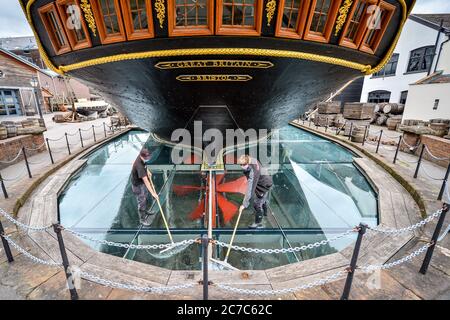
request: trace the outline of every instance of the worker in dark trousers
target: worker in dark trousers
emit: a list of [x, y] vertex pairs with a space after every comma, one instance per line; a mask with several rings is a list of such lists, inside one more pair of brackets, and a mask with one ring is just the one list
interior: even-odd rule
[[269, 191], [273, 184], [272, 177], [268, 174], [267, 169], [263, 168], [257, 159], [253, 159], [248, 155], [243, 155], [239, 158], [238, 162], [242, 169], [244, 174], [247, 178], [247, 190], [242, 204], [240, 210], [242, 210], [250, 205], [250, 200], [253, 199], [253, 204], [255, 212], [255, 222], [249, 226], [249, 228], [258, 229], [263, 227], [262, 222], [263, 216], [267, 215], [268, 205], [268, 197]]
[[133, 165], [131, 174], [132, 190], [137, 199], [139, 216], [140, 218], [140, 223], [145, 226], [149, 226], [148, 218], [152, 213], [147, 212], [147, 199], [148, 191], [156, 200], [158, 197], [158, 195], [152, 184], [150, 183], [149, 178], [151, 178], [151, 173], [146, 168], [145, 163], [150, 159], [151, 155], [149, 151], [144, 148], [140, 152]]

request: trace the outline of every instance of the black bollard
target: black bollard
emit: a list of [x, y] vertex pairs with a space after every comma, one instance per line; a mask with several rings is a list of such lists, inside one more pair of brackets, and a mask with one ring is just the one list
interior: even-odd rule
[[105, 139], [107, 137], [107, 133], [106, 126], [105, 122], [103, 122], [104, 133]]
[[53, 165], [54, 163], [54, 161], [51, 150], [49, 143], [49, 139], [47, 138], [46, 137], [46, 141], [49, 154], [51, 162], [52, 162]]
[[443, 210], [441, 214], [433, 234], [430, 242], [430, 246], [427, 251], [422, 265], [419, 272], [425, 275], [428, 269], [428, 267], [431, 261], [433, 253], [435, 247], [445, 219], [446, 215], [449, 210], [448, 203]]
[[84, 148], [83, 140], [81, 130], [79, 127], [79, 133], [81, 145], [82, 148]]
[[368, 126], [365, 126], [364, 136], [363, 137], [362, 146], [364, 146], [367, 135]]
[[348, 269], [348, 273], [344, 288], [343, 293], [341, 297], [341, 300], [348, 300], [354, 275], [357, 265], [357, 260], [358, 258], [361, 245], [363, 236], [364, 235], [366, 231], [367, 225], [361, 223], [358, 227], [358, 236], [355, 245], [350, 264], [350, 266]]
[[448, 165], [447, 170], [439, 193], [437, 201], [438, 200], [442, 200], [443, 195], [447, 184], [449, 183], [448, 180], [450, 172], [450, 163], [449, 166]]
[[396, 150], [395, 155], [393, 160], [393, 164], [395, 164], [397, 159], [399, 150], [401, 143], [402, 140], [402, 136], [400, 136], [399, 139]]
[[325, 132], [327, 132], [328, 126], [328, 118], [326, 118], [326, 121]]
[[9, 263], [13, 262], [14, 260], [8, 241], [4, 238], [4, 230], [2, 224], [0, 220], [0, 238], [1, 236], [3, 246]]
[[72, 300], [78, 300], [78, 296], [75, 286], [74, 288], [73, 278], [71, 273], [69, 270], [69, 263], [64, 243], [61, 231], [61, 227], [58, 223], [54, 223], [53, 226], [54, 232], [56, 233], [59, 246], [62, 259], [62, 263], [65, 271], [67, 282], [69, 288], [71, 299]]
[[414, 175], [414, 178], [417, 178], [421, 163], [423, 155], [425, 149], [425, 145], [423, 143], [422, 148], [419, 158], [416, 168]]
[[92, 126], [93, 133], [94, 143], [96, 142], [96, 137], [95, 128], [93, 124]]
[[68, 136], [66, 132], [65, 134], [66, 142], [68, 150], [68, 154], [71, 155], [70, 145], [68, 140]]
[[376, 152], [374, 153], [378, 153], [380, 144], [381, 142], [383, 131], [384, 130], [380, 130], [380, 133], [377, 145]]
[[7, 192], [6, 187], [4, 183], [4, 181], [0, 172], [0, 183], [4, 197], [6, 198], [4, 199], [8, 199], [9, 197]]
[[353, 129], [353, 122], [351, 122], [350, 125], [349, 137], [348, 140], [351, 140], [351, 137]]
[[208, 272], [208, 262], [209, 264], [208, 257], [208, 252], [209, 240], [207, 236], [208, 235], [203, 235], [201, 240], [202, 242], [203, 265], [203, 300], [208, 300], [208, 291], [209, 287]]
[[32, 178], [32, 176], [30, 168], [26, 154], [25, 149], [25, 147], [22, 147], [22, 151], [24, 158], [26, 166], [28, 172], [29, 178]]

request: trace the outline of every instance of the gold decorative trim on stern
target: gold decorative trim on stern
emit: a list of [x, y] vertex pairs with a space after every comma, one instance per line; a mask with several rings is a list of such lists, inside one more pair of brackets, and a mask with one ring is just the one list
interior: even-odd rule
[[269, 0], [266, 4], [266, 12], [267, 22], [267, 26], [270, 26], [272, 20], [276, 9], [277, 4], [275, 0]]
[[164, 22], [166, 13], [165, 4], [164, 0], [155, 0], [155, 4], [154, 6], [157, 13], [157, 17], [159, 22], [160, 27], [162, 30]]
[[92, 9], [91, 11], [91, 6], [88, 0], [81, 0], [81, 4], [80, 6], [84, 13], [84, 16], [89, 28], [94, 36], [96, 37], [97, 35], [97, 28], [93, 14]]
[[352, 4], [353, 4], [353, 0], [344, 0], [344, 2], [340, 8], [339, 11], [339, 15], [336, 21], [335, 36], [338, 36], [339, 33], [345, 23], [347, 19], [348, 13]]

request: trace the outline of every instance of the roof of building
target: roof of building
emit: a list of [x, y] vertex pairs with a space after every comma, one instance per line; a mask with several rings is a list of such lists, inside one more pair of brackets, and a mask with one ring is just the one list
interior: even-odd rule
[[16, 50], [27, 50], [38, 49], [35, 38], [32, 36], [28, 36], [24, 37], [14, 37], [0, 38], [0, 47], [9, 51]]
[[443, 74], [443, 71], [439, 71], [435, 73], [434, 73], [429, 76], [426, 77], [422, 79], [413, 84], [417, 85], [430, 84], [435, 84], [450, 83], [450, 74]]
[[412, 20], [430, 27], [434, 29], [439, 30], [440, 25], [442, 20], [443, 24], [444, 25], [442, 25], [445, 30], [445, 32], [450, 32], [450, 13], [444, 13], [440, 14], [412, 14], [408, 17]]
[[51, 77], [55, 77], [59, 75], [58, 74], [50, 70], [47, 70], [39, 68], [38, 66], [31, 62], [25, 59], [20, 56], [15, 54], [12, 52], [0, 47], [0, 53], [2, 53], [7, 56], [16, 60], [30, 67]]

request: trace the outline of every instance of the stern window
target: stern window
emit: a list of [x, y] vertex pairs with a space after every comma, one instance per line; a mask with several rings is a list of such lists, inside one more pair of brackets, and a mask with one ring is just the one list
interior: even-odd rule
[[60, 19], [57, 12], [56, 6], [52, 3], [39, 8], [39, 12], [41, 19], [48, 34], [54, 50], [57, 55], [65, 53], [71, 51], [71, 48], [64, 30]]

